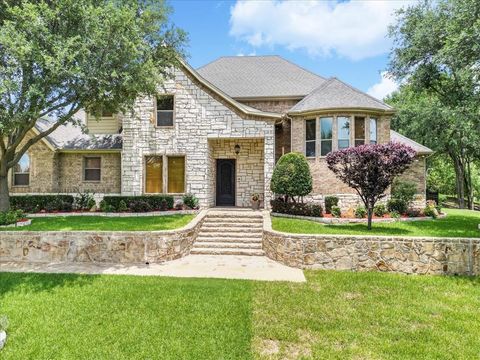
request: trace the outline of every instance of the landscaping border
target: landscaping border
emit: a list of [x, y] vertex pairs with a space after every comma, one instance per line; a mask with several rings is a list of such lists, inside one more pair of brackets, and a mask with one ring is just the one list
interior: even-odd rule
[[113, 212], [68, 212], [46, 213], [36, 213], [25, 215], [29, 218], [54, 217], [75, 216], [89, 216], [112, 217], [143, 217], [158, 216], [181, 215], [185, 215], [198, 214], [200, 210], [166, 210], [168, 211], [163, 211], [141, 212], [137, 213], [131, 212], [123, 212], [119, 213]]
[[408, 274], [480, 275], [480, 238], [450, 238], [353, 235], [298, 234], [278, 232], [272, 229], [270, 216], [269, 212], [264, 212], [264, 224], [263, 249], [269, 258], [289, 266], [304, 269], [326, 269], [364, 271], [384, 271]]
[[[331, 224], [357, 223], [367, 223], [368, 219], [366, 218], [333, 218], [319, 217], [315, 217], [296, 215], [287, 214], [272, 212], [271, 216], [290, 218], [313, 221], [320, 223]], [[382, 223], [390, 223], [398, 221], [405, 222], [423, 221], [430, 220], [434, 219], [431, 217], [424, 217], [401, 217], [397, 219], [393, 218], [373, 218], [371, 222]], [[444, 212], [438, 216], [438, 219], [444, 218], [447, 216]]]
[[183, 228], [163, 231], [50, 231], [42, 232], [20, 231], [0, 231], [0, 262], [27, 262], [31, 263], [42, 262], [57, 263], [61, 262], [74, 263], [110, 263], [123, 264], [158, 263], [183, 257], [189, 254], [204, 218], [206, 214], [205, 210], [199, 213], [192, 221]]

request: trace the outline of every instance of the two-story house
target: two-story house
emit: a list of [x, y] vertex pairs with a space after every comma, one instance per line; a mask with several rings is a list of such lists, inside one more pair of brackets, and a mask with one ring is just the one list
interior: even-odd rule
[[[63, 126], [29, 150], [11, 174], [11, 193], [73, 193], [88, 190], [101, 194], [133, 195], [167, 193], [179, 196], [189, 191], [199, 198], [201, 207], [226, 206], [249, 206], [251, 194], [259, 193], [267, 206], [271, 197], [270, 180], [275, 163], [282, 154], [293, 151], [304, 153], [310, 164], [314, 181], [314, 188], [311, 198], [319, 202], [327, 195], [338, 195], [343, 209], [356, 205], [360, 201], [354, 191], [338, 180], [326, 166], [325, 157], [329, 152], [351, 146], [396, 141], [412, 146], [417, 152], [417, 160], [403, 176], [417, 183], [419, 207], [425, 202], [425, 158], [431, 150], [391, 130], [390, 119], [394, 111], [392, 107], [352, 87], [336, 78], [325, 78], [302, 68], [278, 56], [222, 57], [196, 70], [185, 64], [175, 70], [174, 77], [163, 84], [159, 90], [161, 94], [155, 98], [138, 98], [133, 111], [123, 114], [103, 114], [98, 120], [82, 112], [76, 115], [88, 130], [85, 134], [80, 126]], [[36, 125], [41, 129], [49, 126], [48, 120], [43, 120]]]

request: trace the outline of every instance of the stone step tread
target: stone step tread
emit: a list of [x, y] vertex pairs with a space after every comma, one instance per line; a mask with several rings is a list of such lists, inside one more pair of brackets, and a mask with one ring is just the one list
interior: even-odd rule
[[209, 232], [227, 233], [225, 232], [232, 233], [253, 233], [262, 234], [264, 229], [260, 228], [236, 227], [231, 226], [221, 227], [206, 227], [202, 226], [199, 231], [202, 232]]
[[227, 242], [196, 242], [193, 247], [193, 249], [202, 248], [228, 248], [249, 249], [262, 249], [262, 243], [249, 243]]
[[236, 255], [259, 256], [264, 256], [264, 251], [255, 249], [242, 249], [220, 248], [209, 248], [195, 249], [195, 248], [191, 250], [190, 254], [194, 254], [217, 255]]
[[253, 219], [262, 219], [263, 215], [262, 214], [248, 213], [208, 213], [206, 216], [209, 218], [234, 218]]
[[245, 223], [262, 224], [264, 223], [263, 219], [249, 219], [239, 218], [241, 219], [235, 218], [219, 218], [221, 217], [215, 218], [210, 218], [206, 217], [204, 220], [204, 223], [217, 223], [219, 222], [236, 224], [238, 223], [242, 224]]
[[229, 242], [236, 243], [256, 243], [261, 244], [263, 239], [258, 237], [250, 238], [226, 237], [205, 237], [199, 236], [196, 238], [196, 242], [216, 242], [231, 243]]
[[259, 229], [263, 228], [263, 223], [232, 223], [216, 222], [211, 221], [213, 222], [203, 222], [202, 227], [212, 228], [215, 227], [232, 227], [251, 228], [259, 228]]

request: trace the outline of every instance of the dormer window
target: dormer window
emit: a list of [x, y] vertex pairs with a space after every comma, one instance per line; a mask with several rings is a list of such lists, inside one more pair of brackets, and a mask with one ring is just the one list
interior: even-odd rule
[[174, 95], [162, 95], [157, 97], [156, 102], [156, 127], [172, 127], [174, 119]]

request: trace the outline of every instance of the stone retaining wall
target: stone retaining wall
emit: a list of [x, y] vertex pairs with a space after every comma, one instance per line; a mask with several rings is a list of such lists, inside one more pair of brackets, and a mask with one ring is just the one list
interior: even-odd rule
[[263, 240], [263, 249], [268, 257], [289, 266], [307, 269], [326, 269], [364, 271], [376, 270], [410, 274], [443, 274], [480, 275], [480, 239], [454, 238], [388, 237], [381, 236], [327, 235], [288, 234], [271, 230], [270, 216], [265, 216], [265, 224]]
[[19, 231], [0, 231], [0, 262], [14, 261], [35, 262], [78, 262], [131, 264], [148, 262], [155, 263], [177, 259], [189, 254], [207, 211], [202, 211], [193, 221], [183, 228], [166, 231], [99, 231], [41, 232]]

